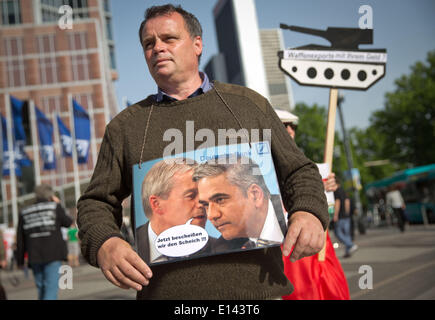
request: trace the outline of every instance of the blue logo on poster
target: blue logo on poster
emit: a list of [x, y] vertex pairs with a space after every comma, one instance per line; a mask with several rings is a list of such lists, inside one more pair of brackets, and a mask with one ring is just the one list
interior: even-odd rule
[[269, 147], [268, 143], [262, 142], [261, 142], [256, 145], [257, 151], [257, 152], [259, 155], [268, 154], [270, 153], [269, 148]]

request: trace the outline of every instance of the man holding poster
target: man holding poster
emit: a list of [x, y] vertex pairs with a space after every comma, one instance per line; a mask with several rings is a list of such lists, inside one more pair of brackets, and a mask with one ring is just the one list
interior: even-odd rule
[[[122, 288], [133, 288], [138, 291], [137, 299], [258, 299], [277, 298], [292, 292], [293, 288], [283, 273], [282, 253], [288, 257], [294, 245], [291, 257], [292, 261], [314, 254], [322, 249], [324, 242], [324, 232], [329, 222], [326, 200], [321, 179], [315, 164], [304, 156], [288, 135], [267, 99], [247, 88], [218, 82], [210, 83], [205, 73], [199, 72], [199, 59], [202, 53], [202, 29], [195, 16], [179, 7], [165, 5], [148, 8], [139, 31], [140, 39], [149, 71], [158, 86], [156, 93], [122, 111], [107, 125], [93, 177], [87, 189], [78, 202], [78, 222], [83, 255], [91, 265], [98, 266], [109, 281]], [[245, 133], [270, 131], [270, 147], [284, 205], [289, 214], [288, 227], [282, 251], [279, 246], [266, 249], [259, 249], [157, 265], [150, 268], [121, 236], [120, 231], [122, 220], [122, 201], [132, 193], [133, 166], [162, 157], [174, 131], [186, 138], [179, 147], [186, 152], [196, 151], [201, 148], [227, 144], [227, 139], [204, 140], [204, 129], [218, 137], [222, 129], [235, 129]], [[194, 121], [197, 132], [188, 132], [186, 124], [190, 121]], [[264, 135], [248, 138], [248, 142], [268, 140]], [[195, 137], [194, 141], [188, 140], [189, 135]]]

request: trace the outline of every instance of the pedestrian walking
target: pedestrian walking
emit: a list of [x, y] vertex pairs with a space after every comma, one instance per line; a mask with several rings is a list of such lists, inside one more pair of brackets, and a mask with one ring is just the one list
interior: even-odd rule
[[357, 245], [353, 243], [351, 236], [351, 217], [350, 200], [349, 198], [337, 179], [337, 183], [338, 187], [334, 194], [335, 201], [334, 216], [333, 220], [334, 222], [334, 230], [337, 237], [345, 246], [345, 258], [349, 257], [358, 249]]
[[68, 264], [72, 267], [78, 267], [80, 264], [79, 259], [80, 251], [78, 235], [78, 229], [75, 222], [69, 228], [67, 233], [68, 245]]
[[[7, 264], [6, 257], [6, 248], [3, 238], [3, 232], [0, 228], [0, 269], [5, 269]], [[7, 298], [6, 293], [1, 281], [1, 273], [0, 276], [0, 300], [6, 300]]]
[[52, 187], [43, 183], [35, 188], [36, 203], [25, 208], [20, 212], [17, 230], [17, 265], [21, 268], [24, 264], [24, 258], [26, 251], [28, 254], [28, 263], [33, 272], [39, 300], [56, 300], [58, 293], [59, 269], [61, 267], [62, 261], [66, 261], [67, 251], [66, 244], [62, 236], [61, 227], [69, 227], [72, 223], [72, 219], [67, 215], [60, 204], [60, 200], [55, 196]]
[[405, 232], [405, 224], [407, 221], [407, 219], [405, 215], [405, 211], [404, 211], [406, 207], [404, 200], [398, 187], [396, 186], [390, 186], [388, 191], [386, 195], [386, 205], [392, 208], [393, 212], [393, 213], [397, 219], [398, 226], [401, 232]]
[[[291, 262], [287, 257], [283, 256], [284, 268], [285, 274], [294, 286], [294, 293], [281, 297], [285, 300], [350, 300], [350, 294], [346, 278], [339, 260], [336, 255], [328, 232], [326, 234], [325, 257], [325, 261], [320, 261], [318, 254], [303, 258], [295, 262]], [[281, 110], [276, 110], [277, 114], [283, 123], [290, 137], [294, 140], [299, 122], [299, 118], [295, 115], [287, 111]], [[337, 188], [335, 175], [332, 171], [324, 181], [324, 187], [326, 192], [334, 192]]]

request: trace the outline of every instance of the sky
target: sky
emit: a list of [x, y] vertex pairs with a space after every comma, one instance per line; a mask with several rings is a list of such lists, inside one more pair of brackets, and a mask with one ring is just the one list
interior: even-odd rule
[[[435, 0], [334, 0], [255, 0], [259, 29], [279, 28], [280, 23], [325, 30], [329, 27], [341, 27], [358, 28], [363, 13], [359, 13], [359, 8], [364, 5], [368, 5], [372, 8], [373, 18], [373, 45], [360, 45], [360, 49], [386, 49], [388, 56], [385, 77], [366, 91], [350, 90], [340, 90], [344, 97], [342, 108], [346, 128], [356, 127], [363, 129], [369, 125], [370, 116], [375, 110], [384, 109], [385, 93], [395, 91], [394, 80], [411, 72], [410, 67], [418, 61], [426, 61], [427, 53], [435, 48]], [[138, 30], [145, 11], [149, 6], [165, 4], [169, 1], [143, 0], [111, 0], [111, 7], [117, 67], [119, 78], [115, 83], [117, 97], [120, 107], [124, 98], [134, 103], [157, 91], [156, 85], [148, 72], [142, 49], [139, 42]], [[203, 51], [200, 68], [202, 70], [212, 56], [218, 52], [218, 47], [213, 14], [213, 9], [218, 0], [183, 0], [172, 2], [193, 13], [199, 20], [203, 29]], [[301, 102], [311, 105], [315, 103], [327, 108], [329, 100], [329, 88], [324, 88], [299, 85], [290, 79], [295, 103]], [[319, 37], [283, 30], [285, 48], [292, 48], [309, 44], [329, 45], [329, 42]]]

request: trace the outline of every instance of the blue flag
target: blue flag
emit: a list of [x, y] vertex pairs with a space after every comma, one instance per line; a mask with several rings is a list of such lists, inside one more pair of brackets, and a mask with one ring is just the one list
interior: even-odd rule
[[73, 99], [73, 110], [74, 118], [75, 134], [78, 163], [87, 163], [89, 153], [90, 141], [90, 121], [89, 116], [85, 109], [81, 106]]
[[51, 122], [46, 117], [42, 111], [41, 111], [35, 106], [36, 115], [38, 131], [39, 135], [41, 156], [44, 164], [43, 167], [44, 170], [52, 170], [56, 168], [55, 154], [54, 149], [52, 135], [53, 137], [53, 126]]
[[24, 102], [10, 95], [10, 100], [12, 109], [13, 127], [13, 131], [15, 143], [14, 144], [15, 154], [15, 158], [17, 162], [22, 166], [31, 166], [31, 162], [24, 150], [24, 147], [26, 143], [26, 136], [25, 131], [23, 125], [22, 110]]
[[[10, 165], [9, 161], [10, 157], [10, 152], [8, 146], [7, 132], [7, 128], [6, 119], [2, 116], [1, 115], [2, 128], [2, 132], [3, 154], [3, 160], [2, 167], [3, 165], [2, 172], [3, 176], [9, 176], [10, 174]], [[19, 177], [21, 177], [22, 173], [21, 172], [21, 167], [16, 158], [15, 159], [15, 175]]]
[[57, 116], [58, 129], [62, 147], [62, 153], [63, 157], [71, 157], [72, 155], [72, 140], [70, 131], [64, 124], [59, 116]]

